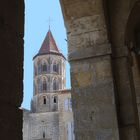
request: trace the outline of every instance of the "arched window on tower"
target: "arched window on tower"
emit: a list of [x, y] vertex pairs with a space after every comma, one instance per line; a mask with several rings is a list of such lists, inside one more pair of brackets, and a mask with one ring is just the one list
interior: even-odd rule
[[46, 105], [46, 97], [43, 97], [43, 104]]
[[59, 64], [55, 62], [53, 64], [53, 72], [59, 73]]
[[56, 105], [58, 98], [57, 100], [57, 96], [54, 96], [53, 99], [53, 103], [55, 103]]
[[42, 84], [41, 79], [38, 79], [38, 92], [41, 93], [42, 91]]
[[38, 65], [38, 74], [41, 74], [42, 71], [41, 68], [42, 70], [41, 66], [41, 62], [39, 60]]
[[53, 90], [59, 90], [59, 84], [57, 79], [54, 79], [53, 82]]
[[46, 92], [47, 90], [47, 84], [46, 79], [43, 79], [43, 92]]
[[42, 67], [42, 72], [45, 73], [47, 72], [47, 66], [46, 62], [43, 62]]
[[34, 64], [34, 76], [38, 75], [37, 74], [37, 68]]
[[57, 72], [57, 65], [55, 61], [53, 64], [53, 72]]
[[58, 98], [55, 94], [53, 97], [53, 111], [57, 111], [58, 109]]
[[45, 138], [45, 132], [43, 132], [43, 138]]

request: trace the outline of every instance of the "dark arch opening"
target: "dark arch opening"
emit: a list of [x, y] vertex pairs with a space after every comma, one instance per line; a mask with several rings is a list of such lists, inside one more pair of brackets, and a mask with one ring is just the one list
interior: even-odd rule
[[45, 138], [45, 132], [43, 132], [43, 138]]
[[57, 103], [57, 98], [58, 97], [54, 96], [53, 101], [55, 103]]
[[47, 83], [45, 78], [43, 81], [43, 92], [46, 92], [47, 90]]
[[46, 105], [46, 97], [44, 97], [43, 102], [44, 105]]

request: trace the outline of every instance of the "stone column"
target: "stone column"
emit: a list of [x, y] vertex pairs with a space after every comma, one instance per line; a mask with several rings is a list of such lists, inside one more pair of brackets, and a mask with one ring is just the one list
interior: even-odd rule
[[24, 25], [24, 1], [22, 0], [15, 0], [13, 1], [5, 0], [0, 2], [0, 53], [1, 51], [0, 58], [0, 74], [1, 72], [0, 81], [0, 139], [3, 140], [22, 140], [22, 112], [19, 108], [21, 105], [23, 93], [23, 82], [22, 84], [23, 78], [23, 47]]
[[139, 138], [139, 123], [137, 106], [136, 101], [136, 96], [134, 82], [132, 70], [132, 59], [130, 55], [127, 53], [129, 52], [127, 48], [127, 46], [123, 47], [114, 47], [113, 52], [113, 62], [114, 72], [115, 84], [117, 96], [116, 100], [117, 102], [118, 117], [119, 125], [120, 139], [131, 140], [138, 140]]
[[103, 4], [102, 0], [67, 0], [61, 0], [61, 4], [63, 12], [67, 33], [69, 49], [69, 60], [71, 68], [72, 97], [73, 101], [73, 106], [75, 129], [75, 134], [76, 140], [119, 140], [118, 128], [116, 110], [114, 90], [114, 86], [113, 82], [111, 64], [111, 47], [108, 40], [104, 14], [103, 8]]

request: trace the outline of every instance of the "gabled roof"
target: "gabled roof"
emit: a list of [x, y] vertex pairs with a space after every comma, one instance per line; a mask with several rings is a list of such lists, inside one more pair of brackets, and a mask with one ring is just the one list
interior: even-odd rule
[[49, 28], [49, 31], [48, 31], [46, 36], [43, 42], [38, 54], [39, 54], [52, 53], [50, 52], [55, 53], [60, 53], [58, 48], [56, 44], [52, 34]]

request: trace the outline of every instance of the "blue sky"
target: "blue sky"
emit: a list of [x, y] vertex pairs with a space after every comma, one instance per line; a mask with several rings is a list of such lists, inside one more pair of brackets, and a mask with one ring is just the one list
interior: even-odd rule
[[[51, 29], [52, 33], [61, 52], [67, 57], [67, 42], [65, 41], [66, 37], [66, 33], [62, 14], [60, 5], [59, 0], [25, 0], [25, 31], [24, 42], [25, 40], [24, 47], [24, 99], [22, 105], [22, 107], [29, 109], [30, 107], [30, 102], [33, 95], [33, 63], [32, 59], [37, 53], [40, 48], [43, 41], [49, 28], [49, 24], [48, 22], [50, 16], [51, 20], [52, 20], [51, 25]], [[70, 88], [69, 64], [67, 62], [66, 69], [66, 88]]]

